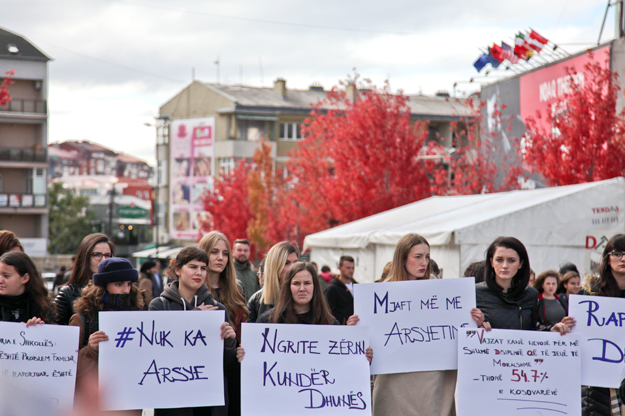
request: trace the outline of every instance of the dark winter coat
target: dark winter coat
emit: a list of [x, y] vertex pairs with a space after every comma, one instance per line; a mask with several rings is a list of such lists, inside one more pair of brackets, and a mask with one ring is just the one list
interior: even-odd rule
[[[225, 321], [230, 323], [227, 311], [224, 305], [214, 300], [206, 285], [202, 285], [196, 294], [192, 303], [187, 302], [180, 294], [178, 288], [179, 281], [174, 281], [166, 286], [160, 297], [153, 299], [149, 306], [149, 311], [187, 310], [191, 311], [198, 310], [197, 306], [203, 304], [217, 306], [219, 310], [224, 310], [225, 314]], [[199, 415], [222, 416], [228, 416], [228, 406], [216, 406], [212, 407], [190, 408], [164, 409], [154, 409], [154, 416], [195, 416]], [[236, 338], [228, 338], [224, 340], [224, 370], [236, 362], [236, 351], [237, 343]], [[228, 402], [226, 383], [224, 387], [225, 403], [229, 403]], [[224, 383], [227, 382], [224, 376]]]
[[476, 306], [484, 313], [485, 319], [495, 329], [511, 329], [536, 330], [538, 315], [538, 290], [528, 286], [520, 296], [513, 298], [506, 293], [493, 291], [487, 286], [486, 282], [476, 283]]
[[248, 261], [241, 263], [236, 260], [235, 259], [234, 264], [237, 278], [241, 283], [243, 287], [244, 291], [243, 296], [244, 294], [245, 302], [247, 303], [254, 293], [261, 289], [256, 273], [252, 270], [251, 265]]
[[70, 284], [61, 287], [55, 299], [56, 307], [56, 323], [60, 325], [68, 325], [71, 317], [74, 313], [73, 305], [76, 300], [81, 297], [81, 294], [84, 286], [81, 287], [75, 284]]
[[25, 322], [29, 319], [35, 317], [41, 317], [40, 309], [32, 297], [25, 293], [16, 296], [0, 295], [0, 321], [9, 322]]
[[274, 307], [274, 304], [269, 305], [261, 302], [261, 298], [263, 289], [261, 289], [253, 294], [248, 302], [247, 306], [249, 313], [248, 322], [253, 323], [257, 322], [257, 319], [264, 313]]
[[324, 292], [325, 297], [333, 315], [337, 319], [340, 324], [345, 325], [348, 318], [354, 314], [353, 296], [349, 289], [342, 281], [335, 277], [334, 277], [328, 285]]

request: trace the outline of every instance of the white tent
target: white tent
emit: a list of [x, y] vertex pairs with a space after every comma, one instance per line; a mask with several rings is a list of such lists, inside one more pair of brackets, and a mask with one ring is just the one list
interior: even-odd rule
[[593, 260], [596, 262], [606, 241], [616, 232], [625, 232], [625, 177], [609, 180], [568, 186], [477, 195], [432, 197], [314, 234], [305, 237], [304, 246], [311, 249], [311, 260], [321, 266], [326, 264], [335, 269], [341, 255], [352, 255], [356, 261], [356, 280], [369, 283], [380, 277], [384, 264], [391, 261], [396, 243], [404, 235], [412, 232], [422, 234], [431, 245], [431, 256], [443, 270], [445, 277], [459, 277], [470, 263], [484, 259], [486, 248], [496, 238], [503, 235], [513, 236], [521, 240], [527, 248], [532, 269], [538, 273], [548, 269], [558, 269], [560, 264], [569, 261], [577, 265], [581, 273], [589, 271]]

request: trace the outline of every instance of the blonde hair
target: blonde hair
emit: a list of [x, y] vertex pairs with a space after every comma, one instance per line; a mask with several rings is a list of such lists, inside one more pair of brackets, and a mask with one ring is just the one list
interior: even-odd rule
[[288, 242], [284, 241], [274, 245], [269, 251], [266, 256], [264, 277], [265, 281], [261, 296], [261, 303], [268, 305], [275, 305], [278, 300], [280, 293], [280, 286], [279, 277], [286, 264], [288, 256], [294, 252], [299, 258], [299, 253], [296, 247]]
[[[396, 281], [405, 281], [410, 280], [405, 265], [409, 253], [412, 248], [413, 247], [420, 244], [426, 244], [429, 248], [430, 246], [426, 239], [420, 235], [415, 233], [410, 233], [401, 238], [397, 244], [389, 273], [383, 281], [385, 282]], [[431, 273], [431, 265], [429, 261], [424, 277], [419, 280], [430, 279]]]
[[211, 293], [214, 298], [225, 306], [232, 322], [236, 321], [239, 310], [243, 310], [242, 322], [248, 321], [249, 312], [245, 305], [244, 297], [240, 292], [237, 284], [236, 271], [232, 257], [232, 251], [228, 240], [223, 233], [216, 231], [211, 231], [202, 237], [199, 243], [199, 248], [205, 252], [209, 258], [209, 262], [206, 266], [210, 267], [210, 253], [220, 240], [225, 242], [228, 252], [228, 260], [226, 266], [219, 276], [218, 282], [219, 290], [219, 295], [211, 286], [208, 274], [205, 282]]

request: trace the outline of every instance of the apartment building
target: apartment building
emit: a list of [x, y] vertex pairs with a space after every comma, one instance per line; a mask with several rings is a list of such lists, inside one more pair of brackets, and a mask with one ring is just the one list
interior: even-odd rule
[[12, 99], [5, 107], [0, 107], [0, 229], [8, 229], [16, 233], [28, 254], [36, 256], [45, 255], [47, 250], [48, 224], [47, 175], [47, 141], [48, 119], [47, 99], [48, 83], [47, 65], [50, 58], [33, 44], [22, 36], [4, 29], [0, 28], [0, 81], [8, 71], [14, 71], [13, 84], [8, 88]]

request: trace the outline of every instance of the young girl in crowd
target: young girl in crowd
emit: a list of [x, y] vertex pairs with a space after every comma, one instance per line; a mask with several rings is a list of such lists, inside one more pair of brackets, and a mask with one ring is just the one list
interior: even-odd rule
[[[530, 269], [529, 258], [524, 245], [517, 239], [513, 237], [499, 237], [487, 248], [484, 277], [486, 281], [476, 284], [476, 300], [477, 308], [483, 312], [487, 325], [493, 328], [508, 329], [537, 330], [538, 318], [538, 292], [532, 287], [528, 285], [530, 277]], [[563, 335], [571, 330], [576, 321], [570, 317], [566, 317], [561, 321], [546, 329], [559, 332]]]
[[[372, 400], [374, 416], [398, 415], [449, 416], [455, 415], [455, 405], [454, 394], [456, 385], [457, 371], [453, 370], [445, 371], [430, 371], [375, 375]], [[426, 239], [418, 234], [408, 234], [401, 238], [396, 247], [392, 263], [384, 282], [389, 282], [431, 279], [430, 246]], [[483, 323], [483, 315], [478, 309], [472, 309], [472, 316], [479, 326]], [[347, 325], [355, 325], [359, 320], [356, 314], [348, 319]]]
[[110, 340], [108, 335], [99, 329], [99, 311], [135, 311], [143, 309], [143, 297], [139, 295], [138, 289], [133, 283], [138, 281], [138, 273], [127, 259], [114, 257], [106, 259], [99, 264], [97, 272], [93, 274], [93, 280], [83, 289], [81, 297], [76, 301], [75, 306], [76, 313], [69, 319], [69, 325], [80, 327], [78, 364], [77, 369], [77, 390], [81, 385], [81, 381], [86, 380], [88, 375], [97, 375], [98, 371], [99, 343]]
[[11, 322], [25, 322], [27, 326], [49, 322], [50, 304], [48, 297], [48, 291], [36, 267], [29, 256], [22, 252], [16, 251], [8, 251], [0, 257], [0, 321]]
[[[207, 269], [209, 258], [205, 251], [194, 247], [188, 247], [181, 250], [177, 257], [170, 262], [170, 276], [175, 276], [175, 280], [167, 285], [160, 297], [154, 299], [149, 306], [149, 310], [173, 310], [198, 311], [225, 310], [225, 321], [221, 327], [221, 336], [224, 341], [224, 372], [235, 362], [237, 344], [235, 331], [229, 324], [228, 312], [225, 306], [214, 300], [206, 284]], [[223, 416], [228, 415], [228, 405], [211, 407], [171, 409], [155, 409], [155, 416], [196, 416], [200, 415]], [[228, 403], [228, 397], [225, 393], [225, 403]], [[223, 390], [227, 393], [227, 387]], [[226, 382], [224, 377], [224, 388]]]
[[[590, 287], [589, 295], [610, 297], [617, 298], [625, 298], [625, 234], [615, 234], [607, 243], [602, 255], [602, 259], [599, 268], [599, 279], [592, 282], [592, 287]], [[623, 400], [623, 396], [616, 391], [620, 389], [613, 389], [598, 387], [583, 387], [582, 388], [582, 416], [610, 416], [613, 414], [611, 410], [613, 403]], [[621, 384], [621, 392], [623, 392], [625, 386], [625, 382]], [[620, 395], [621, 400], [617, 400]]]
[[60, 325], [67, 325], [74, 312], [73, 306], [75, 301], [80, 297], [83, 289], [92, 280], [93, 274], [97, 272], [99, 264], [104, 260], [114, 256], [115, 247], [105, 234], [96, 233], [85, 236], [79, 246], [69, 279], [66, 285], [60, 288], [55, 300], [56, 306], [56, 323]]
[[[200, 241], [199, 248], [208, 254], [208, 263], [206, 277], [206, 283], [214, 299], [225, 306], [230, 318], [231, 324], [235, 331], [238, 345], [241, 339], [241, 323], [247, 321], [249, 313], [246, 307], [242, 288], [237, 285], [236, 271], [232, 257], [231, 247], [225, 235], [216, 231], [208, 232]], [[225, 369], [228, 386], [229, 407], [228, 412], [230, 416], [240, 416], [240, 365], [236, 360], [233, 364]]]
[[553, 325], [561, 321], [568, 313], [568, 302], [566, 296], [556, 294], [559, 274], [554, 270], [549, 270], [539, 274], [534, 282], [533, 286], [538, 292], [538, 323], [540, 329]]
[[[331, 325], [339, 325], [338, 321], [333, 317], [323, 295], [317, 274], [311, 263], [296, 262], [289, 268], [281, 287], [279, 297], [275, 307], [264, 312], [256, 322], [263, 323], [296, 324]], [[237, 352], [237, 356], [240, 362], [246, 352], [240, 347]], [[366, 352], [369, 362], [374, 354], [369, 347]]]
[[560, 280], [557, 291], [558, 295], [564, 296], [568, 299], [571, 295], [579, 293], [581, 285], [581, 281], [579, 273], [575, 271], [567, 271]]
[[274, 307], [279, 297], [281, 283], [284, 279], [288, 270], [291, 266], [299, 257], [299, 251], [291, 244], [287, 242], [281, 242], [273, 246], [267, 254], [265, 264], [265, 274], [264, 272], [265, 283], [263, 287], [251, 297], [247, 305], [249, 312], [248, 322], [256, 322], [259, 316], [268, 310]]

